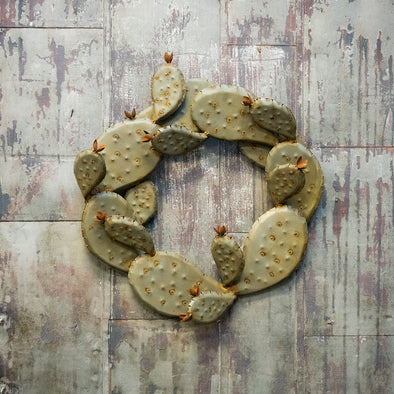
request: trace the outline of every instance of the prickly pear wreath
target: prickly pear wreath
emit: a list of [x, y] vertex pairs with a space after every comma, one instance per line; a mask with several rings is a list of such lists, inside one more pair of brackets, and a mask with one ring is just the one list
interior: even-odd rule
[[[185, 80], [183, 74], [172, 62], [173, 56], [165, 53], [165, 64], [159, 67], [151, 81], [152, 105], [140, 113], [125, 111], [127, 120], [112, 127], [95, 140], [92, 148], [80, 152], [75, 160], [74, 171], [79, 186], [86, 202], [82, 217], [82, 233], [89, 251], [106, 263], [128, 273], [129, 281], [143, 301], [159, 312], [186, 321], [191, 319], [201, 322], [211, 322], [219, 318], [238, 296], [262, 290], [275, 284], [291, 274], [303, 258], [307, 245], [308, 234], [307, 223], [316, 211], [324, 186], [324, 179], [318, 159], [297, 139], [295, 118], [286, 106], [272, 99], [256, 97], [244, 88], [232, 86], [219, 86], [202, 79]], [[252, 226], [242, 248], [227, 234], [227, 226], [218, 226], [210, 249], [221, 279], [221, 283], [203, 273], [197, 266], [175, 253], [156, 251], [151, 237], [144, 225], [155, 213], [157, 206], [157, 191], [155, 185], [146, 178], [159, 163], [163, 155], [181, 155], [201, 145], [209, 137], [237, 141], [241, 152], [265, 170], [268, 190], [275, 207], [262, 215]]]

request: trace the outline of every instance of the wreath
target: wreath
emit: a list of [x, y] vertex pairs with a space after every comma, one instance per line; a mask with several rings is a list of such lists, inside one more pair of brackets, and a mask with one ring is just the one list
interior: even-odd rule
[[[86, 202], [82, 217], [82, 232], [86, 245], [92, 254], [111, 266], [128, 273], [129, 282], [143, 301], [162, 314], [179, 317], [183, 321], [192, 320], [208, 323], [216, 320], [231, 306], [237, 297], [268, 288], [290, 275], [302, 260], [307, 248], [308, 232], [307, 224], [317, 209], [324, 187], [324, 177], [318, 160], [302, 143], [297, 135], [295, 118], [288, 107], [270, 98], [256, 98], [253, 93], [241, 87], [217, 85], [201, 79], [186, 80], [181, 70], [172, 63], [173, 54], [165, 53], [165, 64], [159, 67], [151, 81], [151, 92], [153, 104], [138, 114], [125, 111], [126, 120], [111, 127], [94, 141], [93, 147], [78, 153], [74, 165], [74, 174]], [[194, 264], [176, 253], [157, 251], [151, 237], [144, 224], [152, 218], [157, 209], [157, 190], [154, 184], [146, 179], [165, 155], [181, 155], [203, 144], [209, 137], [237, 141], [241, 152], [265, 170], [268, 191], [275, 206], [257, 219], [246, 237], [242, 248], [227, 233], [228, 227], [219, 225], [214, 229], [216, 233], [211, 245], [211, 251], [221, 279], [221, 283], [206, 275]]]

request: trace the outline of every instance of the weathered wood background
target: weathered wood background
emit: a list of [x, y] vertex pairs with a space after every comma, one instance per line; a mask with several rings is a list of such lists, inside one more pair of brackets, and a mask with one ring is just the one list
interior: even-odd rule
[[[0, 117], [0, 188], [0, 357], [0, 393], [55, 393], [390, 393], [394, 388], [393, 262], [393, 8], [391, 0], [220, 0], [1, 0], [0, 5]], [[163, 53], [170, 50], [187, 78], [204, 77], [216, 82], [243, 85], [259, 95], [276, 98], [294, 110], [300, 133], [321, 162], [326, 179], [326, 189], [318, 211], [310, 226], [310, 241], [306, 257], [295, 275], [269, 291], [240, 298], [220, 323], [198, 326], [164, 318], [144, 307], [129, 287], [126, 276], [107, 268], [88, 253], [80, 233], [80, 217], [84, 203], [73, 177], [73, 159], [80, 150], [90, 147], [94, 138], [110, 125], [123, 119], [123, 109], [142, 109], [150, 103], [150, 77], [163, 60]], [[214, 276], [215, 271], [209, 248], [215, 224], [227, 224], [241, 243], [254, 220], [270, 207], [263, 172], [241, 156], [235, 144], [210, 139], [205, 146], [181, 158], [166, 159], [152, 177], [160, 191], [159, 213], [149, 226], [158, 250], [180, 252]]]

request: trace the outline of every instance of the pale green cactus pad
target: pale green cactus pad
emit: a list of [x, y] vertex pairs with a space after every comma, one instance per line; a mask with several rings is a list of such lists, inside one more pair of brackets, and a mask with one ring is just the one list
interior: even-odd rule
[[161, 66], [160, 66], [152, 78], [151, 83], [151, 95], [153, 100], [154, 114], [152, 119], [155, 121], [166, 118], [176, 111], [182, 103], [186, 94], [186, 85], [184, 77], [179, 68], [171, 64], [166, 64]]
[[244, 267], [244, 257], [241, 249], [236, 241], [232, 238], [226, 235], [222, 236], [217, 235], [213, 240], [211, 244], [211, 252], [217, 267], [220, 276], [224, 285], [230, 285], [238, 280]]
[[183, 102], [177, 111], [171, 116], [163, 121], [159, 121], [160, 125], [164, 126], [173, 125], [180, 126], [184, 127], [193, 132], [200, 132], [199, 128], [196, 125], [193, 121], [191, 115], [191, 107], [195, 97], [199, 92], [210, 85], [209, 81], [202, 79], [194, 79], [186, 81], [186, 94], [185, 98]]
[[88, 149], [79, 153], [76, 158], [74, 162], [74, 173], [79, 187], [85, 199], [93, 189], [102, 181], [105, 176], [106, 172], [105, 162], [103, 158], [100, 153], [95, 153], [92, 149]]
[[319, 204], [324, 188], [324, 177], [318, 159], [306, 147], [299, 143], [283, 142], [274, 147], [270, 152], [267, 158], [266, 171], [268, 173], [273, 170], [276, 166], [284, 164], [292, 164], [296, 165], [299, 157], [308, 161], [307, 166], [303, 171], [305, 175], [305, 185], [299, 192], [286, 200], [286, 204], [298, 209], [301, 214], [309, 221], [314, 214]]
[[130, 204], [131, 208], [131, 217], [136, 221], [141, 224], [143, 224], [149, 220], [155, 213], [157, 209], [157, 189], [153, 182], [149, 181], [144, 181], [129, 190], [125, 195], [126, 200]]
[[188, 312], [189, 304], [193, 297], [189, 292], [194, 286], [198, 286], [201, 292], [205, 292], [212, 291], [220, 294], [225, 292], [220, 283], [210, 277], [205, 275], [199, 268], [178, 254], [167, 252], [156, 252], [155, 256], [143, 255], [136, 258], [131, 265], [129, 271], [129, 281], [141, 298], [144, 301], [157, 311], [163, 314], [171, 316], [179, 316], [180, 314]]
[[108, 192], [102, 192], [91, 197], [86, 204], [82, 217], [82, 233], [86, 244], [91, 253], [108, 264], [123, 271], [128, 271], [130, 263], [138, 254], [134, 248], [125, 245], [113, 240], [106, 232], [104, 222], [98, 221], [97, 216], [99, 212], [106, 216], [117, 215], [129, 215], [130, 211], [129, 205], [126, 200], [116, 193]]
[[100, 153], [104, 157], [107, 172], [105, 177], [98, 187], [99, 192], [108, 189], [116, 191], [125, 189], [130, 187], [142, 180], [155, 169], [161, 158], [161, 154], [153, 149], [150, 141], [144, 143], [141, 139], [145, 134], [144, 130], [150, 133], [155, 133], [158, 127], [150, 121], [145, 119], [139, 120], [129, 120], [115, 125], [98, 138], [98, 143], [107, 147]]
[[276, 133], [287, 140], [296, 140], [296, 121], [290, 109], [285, 105], [276, 101], [276, 100], [269, 98], [260, 98], [255, 100], [252, 104], [250, 111], [251, 114], [256, 123], [268, 130]]
[[213, 86], [203, 89], [195, 98], [192, 108], [192, 116], [193, 120], [199, 128], [214, 137], [229, 140], [245, 140], [257, 142], [273, 146], [278, 143], [278, 140], [273, 134], [257, 125], [250, 114], [250, 106], [242, 104], [244, 97], [249, 95], [248, 91], [242, 88], [222, 85], [223, 86]]
[[260, 144], [247, 141], [239, 141], [238, 143], [241, 153], [257, 164], [259, 167], [265, 168], [267, 157], [272, 147], [265, 145]]
[[189, 313], [191, 313], [193, 320], [205, 323], [209, 323], [217, 320], [233, 303], [236, 297], [232, 292], [222, 293], [219, 294], [214, 292], [205, 292], [207, 293], [202, 293], [198, 296], [193, 298], [190, 303]]
[[172, 125], [159, 129], [152, 141], [153, 148], [163, 154], [172, 155], [180, 155], [194, 149], [207, 140], [207, 134], [193, 132], [182, 126]]
[[267, 186], [274, 205], [283, 204], [286, 200], [300, 191], [304, 187], [305, 181], [305, 176], [303, 170], [298, 169], [296, 165], [290, 164], [282, 164], [284, 165], [275, 166], [273, 170], [266, 174]]
[[244, 244], [245, 267], [242, 273], [239, 281], [233, 288], [235, 292], [241, 295], [251, 293], [267, 288], [279, 282], [291, 274], [301, 261], [306, 250], [308, 237], [307, 223], [304, 217], [299, 215], [298, 211], [286, 206], [274, 208], [265, 213], [253, 224]]
[[137, 250], [141, 250], [151, 255], [155, 254], [155, 250], [152, 238], [144, 226], [143, 226], [129, 217], [118, 215], [114, 215], [112, 216], [107, 216], [105, 220], [105, 230], [111, 238], [126, 245], [131, 246]]
[[146, 108], [137, 114], [135, 118], [138, 119], [147, 119], [152, 120], [154, 116], [154, 107], [155, 106], [151, 105], [150, 106]]

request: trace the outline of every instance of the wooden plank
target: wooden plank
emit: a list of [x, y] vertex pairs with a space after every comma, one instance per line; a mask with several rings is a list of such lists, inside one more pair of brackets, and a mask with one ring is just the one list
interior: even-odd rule
[[219, 393], [219, 361], [218, 328], [215, 323], [203, 326], [194, 326], [182, 323], [175, 323], [171, 320], [146, 322], [142, 321], [112, 321], [110, 325], [109, 353], [111, 362], [109, 391], [115, 393], [137, 392], [178, 393]]
[[256, 0], [225, 0], [221, 2], [221, 43], [227, 45], [233, 45], [237, 47], [245, 45], [288, 45], [295, 44], [297, 40], [297, 1], [293, 0], [264, 1]]
[[305, 3], [303, 32], [304, 36], [304, 83], [304, 122], [307, 141], [315, 146], [392, 146], [394, 141], [392, 108], [393, 100], [393, 71], [392, 22], [394, 13], [391, 0], [381, 1], [371, 8], [369, 0], [362, 0], [355, 2], [333, 2], [309, 1]]
[[304, 359], [305, 363], [305, 372], [298, 377], [301, 384], [300, 392], [317, 393], [387, 393], [391, 392], [394, 384], [394, 376], [392, 366], [394, 344], [393, 336], [353, 336], [337, 337], [326, 336], [322, 337], [312, 337], [306, 338]]
[[326, 180], [325, 192], [316, 216], [311, 223], [307, 255], [302, 266], [303, 286], [300, 290], [304, 295], [304, 335], [393, 335], [392, 312], [394, 306], [392, 261], [393, 251], [393, 149], [323, 149], [315, 152], [322, 165]]
[[0, 224], [1, 262], [1, 282], [0, 301], [1, 305], [0, 348], [2, 382], [7, 382], [21, 392], [37, 393], [50, 392], [80, 392], [95, 393], [100, 392], [103, 380], [102, 365], [107, 356], [104, 335], [109, 312], [106, 300], [109, 295], [108, 279], [109, 270], [89, 254], [80, 235], [80, 223], [4, 223]]
[[66, 0], [62, 2], [51, 0], [17, 0], [3, 0], [0, 4], [0, 27], [93, 27], [97, 28], [102, 27], [103, 21], [102, 15], [103, 11], [102, 1], [98, 0]]
[[102, 30], [22, 29], [1, 30], [0, 37], [0, 50], [3, 55], [0, 62], [0, 68], [3, 78], [1, 89], [0, 111], [1, 117], [0, 145], [3, 158], [18, 155], [75, 155], [78, 151], [91, 147], [93, 140], [102, 130]]
[[84, 204], [84, 199], [73, 176], [73, 168], [74, 158], [64, 157], [65, 158], [44, 157], [36, 155], [28, 156], [9, 157], [5, 162], [1, 162], [2, 174], [0, 178], [0, 218], [4, 221], [33, 221], [80, 220]]

